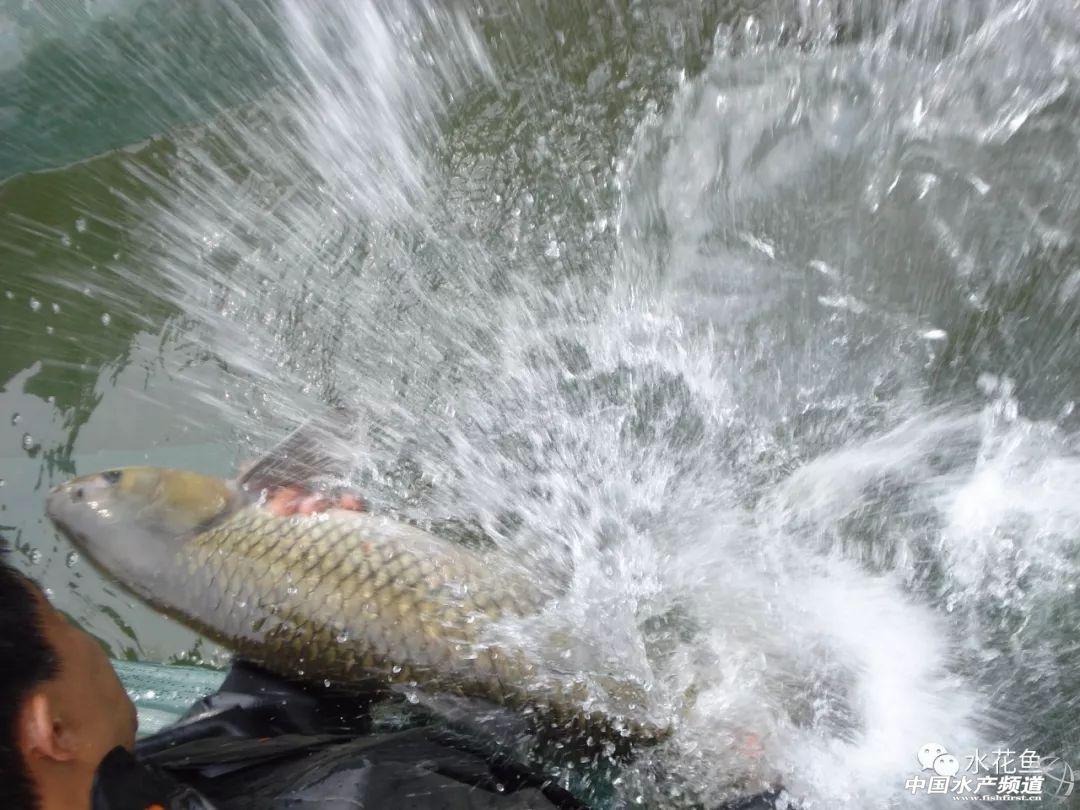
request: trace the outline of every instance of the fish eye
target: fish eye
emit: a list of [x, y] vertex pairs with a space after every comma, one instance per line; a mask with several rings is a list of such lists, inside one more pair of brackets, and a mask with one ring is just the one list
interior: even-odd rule
[[119, 482], [122, 476], [122, 472], [119, 470], [111, 470], [100, 473], [106, 484], [115, 484]]

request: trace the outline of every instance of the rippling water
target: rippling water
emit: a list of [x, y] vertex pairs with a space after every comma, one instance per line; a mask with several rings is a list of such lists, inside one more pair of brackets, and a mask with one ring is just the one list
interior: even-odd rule
[[19, 546], [23, 565], [116, 654], [156, 661], [218, 656], [104, 584], [41, 521], [42, 489], [73, 472], [144, 460], [225, 473], [330, 401], [356, 409], [355, 479], [376, 508], [499, 545], [565, 586], [565, 597], [524, 634], [569, 631], [588, 643], [601, 664], [651, 681], [657, 705], [678, 713], [678, 733], [616, 778], [617, 801], [669, 808], [779, 782], [807, 808], [925, 806], [931, 799], [904, 793], [919, 746], [934, 739], [954, 751], [1030, 747], [1080, 764], [1079, 423], [1077, 84], [1080, 68], [1080, 11], [1073, 2], [918, 1], [876, 4], [678, 2], [413, 4], [403, 10], [366, 2], [284, 0], [267, 6], [118, 4], [36, 19], [25, 10], [0, 18], [0, 66], [13, 79], [0, 102], [7, 180], [0, 188], [2, 451], [0, 531]]

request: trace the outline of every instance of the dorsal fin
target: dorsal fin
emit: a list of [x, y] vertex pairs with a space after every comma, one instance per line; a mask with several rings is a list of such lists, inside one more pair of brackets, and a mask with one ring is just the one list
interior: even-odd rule
[[335, 408], [325, 416], [312, 419], [298, 427], [276, 446], [250, 466], [238, 479], [239, 486], [252, 493], [283, 487], [300, 487], [311, 490], [318, 490], [330, 483], [345, 480], [351, 471], [353, 447], [351, 440], [356, 416], [346, 408]]

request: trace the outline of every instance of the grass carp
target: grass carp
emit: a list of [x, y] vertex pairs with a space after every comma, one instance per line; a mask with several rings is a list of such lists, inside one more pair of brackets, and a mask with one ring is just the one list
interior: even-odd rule
[[525, 569], [501, 553], [475, 550], [390, 518], [350, 508], [282, 515], [269, 508], [265, 489], [257, 493], [240, 483], [187, 471], [132, 466], [80, 477], [52, 489], [47, 502], [48, 517], [96, 566], [142, 600], [249, 659], [283, 675], [345, 684], [376, 681], [423, 690], [482, 698], [532, 714], [547, 724], [622, 743], [659, 741], [667, 730], [641, 718], [646, 695], [641, 687], [610, 673], [566, 673], [498, 632], [501, 623], [537, 615], [551, 598]]

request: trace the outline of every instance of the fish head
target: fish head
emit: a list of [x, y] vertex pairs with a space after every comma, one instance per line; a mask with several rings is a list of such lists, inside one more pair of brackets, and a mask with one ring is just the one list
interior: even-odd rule
[[150, 467], [127, 467], [81, 476], [53, 488], [47, 497], [46, 510], [48, 517], [65, 536], [94, 563], [123, 584], [139, 593], [152, 588], [173, 568], [176, 555], [187, 539], [236, 507], [239, 494], [234, 485], [223, 479], [187, 471]]

